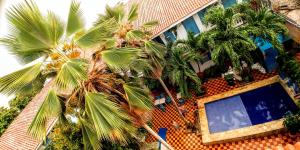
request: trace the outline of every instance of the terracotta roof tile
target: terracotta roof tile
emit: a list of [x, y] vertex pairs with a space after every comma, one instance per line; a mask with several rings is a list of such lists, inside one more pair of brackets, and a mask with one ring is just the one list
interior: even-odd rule
[[159, 34], [163, 31], [167, 29], [175, 23], [203, 7], [211, 2], [216, 1], [214, 0], [129, 0], [127, 4], [129, 6], [135, 3], [139, 4], [139, 17], [137, 21], [136, 20], [136, 25], [139, 26], [143, 24], [144, 23], [155, 20], [159, 21], [160, 24], [154, 28], [153, 29], [152, 31], [154, 35], [155, 36]]
[[[40, 140], [35, 139], [29, 135], [27, 134], [27, 130], [34, 117], [42, 103], [47, 93], [51, 86], [51, 82], [50, 82], [42, 89], [40, 93], [35, 96], [32, 100], [24, 109], [12, 123], [0, 138], [0, 150], [33, 150], [37, 148], [42, 141]], [[53, 121], [48, 122], [48, 130], [51, 129], [51, 125]]]

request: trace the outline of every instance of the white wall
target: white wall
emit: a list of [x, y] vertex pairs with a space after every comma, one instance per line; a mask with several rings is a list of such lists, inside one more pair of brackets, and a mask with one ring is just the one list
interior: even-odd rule
[[177, 26], [177, 39], [187, 39], [187, 32], [185, 28], [182, 23], [179, 23]]

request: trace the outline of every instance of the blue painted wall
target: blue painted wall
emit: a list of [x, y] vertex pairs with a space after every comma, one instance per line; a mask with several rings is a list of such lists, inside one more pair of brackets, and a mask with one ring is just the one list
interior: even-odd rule
[[193, 32], [195, 34], [199, 34], [200, 32], [200, 30], [197, 25], [193, 17], [189, 17], [189, 18], [183, 21], [182, 23], [185, 28], [187, 32]]

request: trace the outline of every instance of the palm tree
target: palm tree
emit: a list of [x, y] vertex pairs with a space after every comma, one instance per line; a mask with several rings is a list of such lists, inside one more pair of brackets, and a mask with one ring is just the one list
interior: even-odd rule
[[232, 8], [225, 9], [219, 5], [208, 10], [205, 16], [206, 24], [210, 24], [214, 27], [212, 30], [205, 32], [200, 35], [200, 40], [198, 41], [198, 45], [205, 49], [208, 49], [212, 51], [212, 59], [218, 64], [224, 65], [228, 61], [230, 61], [234, 68], [238, 70], [241, 68], [241, 60], [245, 60], [248, 62], [252, 62], [250, 52], [256, 48], [255, 44], [252, 40], [247, 34], [245, 30], [236, 26], [237, 21], [240, 19], [240, 14], [234, 12]]
[[285, 35], [288, 33], [288, 29], [286, 28], [284, 19], [280, 16], [279, 15], [272, 12], [269, 8], [265, 7], [261, 7], [257, 9], [252, 9], [248, 3], [242, 3], [244, 4], [237, 5], [235, 9], [236, 12], [240, 13], [242, 17], [244, 22], [248, 24], [243, 27], [242, 28], [247, 31], [248, 35], [255, 38], [259, 37], [265, 40], [270, 42], [276, 49], [282, 51], [283, 47], [281, 43], [279, 42], [278, 37], [280, 35]]
[[201, 82], [197, 75], [191, 67], [190, 62], [200, 59], [200, 55], [195, 50], [190, 47], [188, 43], [181, 43], [183, 42], [179, 41], [175, 42], [170, 50], [169, 55], [166, 59], [167, 59], [168, 64], [166, 65], [166, 69], [168, 76], [170, 80], [173, 85], [179, 86], [180, 92], [182, 96], [187, 97], [191, 96], [188, 89], [188, 80], [190, 80], [196, 84], [197, 89], [200, 88]]
[[[175, 100], [170, 91], [167, 87], [162, 78], [162, 72], [165, 65], [165, 61], [164, 57], [166, 53], [166, 47], [156, 42], [150, 41], [151, 33], [149, 31], [153, 26], [157, 25], [157, 21], [151, 21], [144, 24], [137, 29], [133, 29], [133, 22], [138, 18], [137, 9], [138, 11], [138, 6], [134, 4], [126, 16], [124, 4], [120, 4], [112, 8], [108, 6], [106, 8], [106, 15], [100, 15], [98, 20], [96, 21], [95, 25], [100, 24], [106, 20], [112, 19], [117, 20], [116, 26], [119, 28], [113, 33], [116, 33], [114, 37], [117, 37], [117, 47], [121, 47], [132, 48], [141, 50], [141, 54], [139, 54], [140, 57], [135, 59], [132, 63], [129, 68], [124, 68], [118, 70], [124, 74], [126, 80], [127, 76], [127, 72], [137, 72], [137, 74], [142, 73], [146, 77], [157, 79], [163, 87], [166, 92], [170, 98], [181, 118], [185, 123], [190, 125], [190, 123], [182, 114]], [[110, 64], [116, 69], [120, 68], [118, 65]], [[107, 47], [105, 44], [101, 47]]]
[[[72, 1], [66, 26], [53, 12], [49, 12], [46, 16], [42, 14], [36, 4], [31, 1], [25, 1], [12, 7], [8, 12], [8, 19], [13, 28], [9, 36], [0, 39], [20, 61], [29, 66], [0, 78], [0, 92], [9, 95], [21, 91], [30, 85], [41, 75], [52, 79], [51, 83], [51, 88], [48, 92], [46, 97], [29, 128], [28, 132], [35, 137], [40, 139], [46, 137], [46, 125], [48, 120], [52, 118], [57, 118], [61, 124], [66, 122], [65, 116], [74, 114], [81, 124], [84, 144], [86, 149], [99, 149], [101, 146], [99, 140], [109, 140], [113, 142], [127, 143], [127, 137], [135, 133], [136, 126], [143, 126], [151, 133], [170, 149], [173, 149], [145, 124], [143, 115], [151, 109], [152, 105], [148, 90], [144, 88], [138, 81], [134, 82], [127, 82], [117, 77], [116, 73], [111, 73], [111, 70], [117, 68], [126, 68], [140, 53], [140, 49], [128, 48], [121, 48], [111, 45], [107, 48], [97, 49], [91, 60], [90, 58], [94, 51], [86, 50], [112, 41], [111, 36], [114, 35], [115, 28], [113, 19], [107, 20], [84, 32], [79, 2]], [[115, 58], [121, 58], [117, 62]]]

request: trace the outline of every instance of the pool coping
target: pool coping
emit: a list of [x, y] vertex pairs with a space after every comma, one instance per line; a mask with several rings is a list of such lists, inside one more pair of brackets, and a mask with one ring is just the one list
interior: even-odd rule
[[215, 101], [236, 95], [242, 93], [256, 89], [262, 87], [275, 83], [279, 82], [294, 102], [296, 103], [296, 100], [293, 95], [294, 95], [292, 91], [278, 75], [261, 81], [256, 82], [237, 88], [230, 91], [211, 96], [210, 97], [202, 98], [198, 100], [199, 115], [200, 116], [199, 123], [201, 127], [202, 140], [203, 144], [212, 144], [221, 143], [253, 137], [259, 136], [263, 136], [282, 131], [284, 128], [283, 123], [283, 119], [281, 119], [265, 123], [237, 129], [232, 130], [218, 133], [210, 133], [209, 130], [207, 117], [204, 105], [207, 103]]

